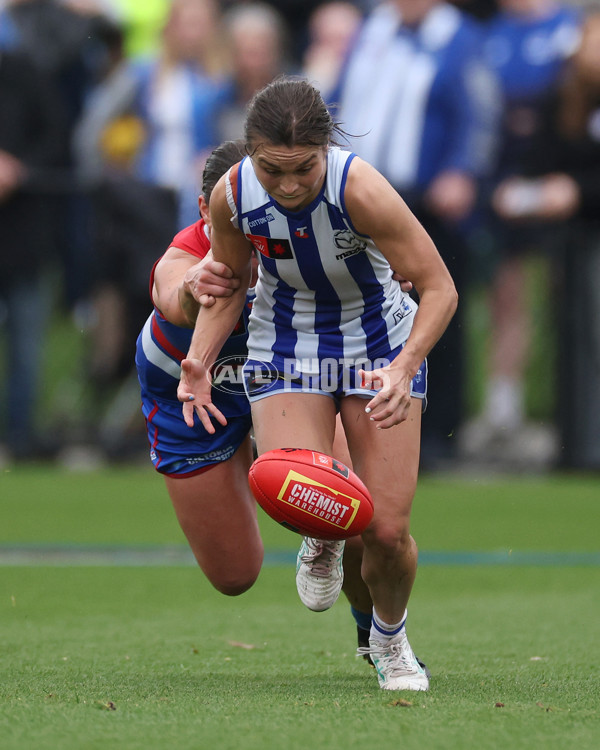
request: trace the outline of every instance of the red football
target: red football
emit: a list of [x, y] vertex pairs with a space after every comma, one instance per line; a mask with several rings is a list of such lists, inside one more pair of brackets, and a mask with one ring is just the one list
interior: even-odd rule
[[345, 539], [362, 533], [370, 522], [373, 515], [373, 502], [369, 491], [360, 479], [348, 466], [325, 454], [307, 449], [276, 449], [263, 454], [254, 461], [249, 472], [249, 484], [254, 496], [259, 504], [270, 517], [289, 529], [299, 534], [325, 540]]

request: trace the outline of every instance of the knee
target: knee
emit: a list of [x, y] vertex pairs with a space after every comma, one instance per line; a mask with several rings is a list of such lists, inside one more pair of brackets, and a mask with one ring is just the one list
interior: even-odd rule
[[414, 546], [414, 541], [410, 534], [408, 518], [397, 518], [399, 519], [389, 520], [383, 523], [373, 523], [363, 536], [365, 547], [370, 550], [376, 551], [379, 556], [388, 557], [394, 559], [407, 553]]
[[225, 595], [233, 597], [241, 595], [251, 588], [256, 581], [260, 572], [262, 561], [262, 555], [260, 559], [249, 562], [240, 568], [227, 568], [227, 566], [220, 567], [219, 569], [210, 571], [204, 570], [205, 574], [212, 585], [216, 590]]
[[251, 578], [243, 578], [227, 580], [211, 580], [211, 583], [216, 590], [225, 595], [233, 597], [241, 595], [251, 588], [255, 582], [257, 577], [256, 576]]

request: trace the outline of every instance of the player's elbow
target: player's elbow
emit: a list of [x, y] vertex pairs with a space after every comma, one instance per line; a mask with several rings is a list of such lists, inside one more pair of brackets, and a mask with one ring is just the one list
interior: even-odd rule
[[458, 308], [459, 298], [458, 292], [452, 280], [449, 285], [448, 292], [448, 304], [451, 316], [453, 316], [457, 309]]

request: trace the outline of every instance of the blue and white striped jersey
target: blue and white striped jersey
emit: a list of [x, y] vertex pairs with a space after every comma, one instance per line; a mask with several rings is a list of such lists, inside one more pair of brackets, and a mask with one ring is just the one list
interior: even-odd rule
[[412, 326], [416, 305], [392, 278], [390, 265], [368, 236], [361, 235], [356, 231], [346, 210], [344, 195], [348, 169], [355, 154], [332, 147], [328, 152], [326, 178], [320, 193], [308, 206], [297, 212], [288, 211], [273, 200], [257, 180], [250, 158], [246, 157], [230, 174], [233, 188], [230, 203], [240, 228], [256, 248], [260, 264], [256, 296], [249, 323], [248, 353], [250, 358], [274, 363], [277, 367], [284, 367], [284, 360], [296, 359], [297, 369], [305, 372], [318, 370], [318, 362], [330, 358], [356, 361], [383, 357], [406, 341]]

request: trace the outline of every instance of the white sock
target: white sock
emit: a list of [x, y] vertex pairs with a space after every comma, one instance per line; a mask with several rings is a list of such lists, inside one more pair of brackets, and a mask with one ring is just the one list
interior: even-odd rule
[[376, 640], [382, 640], [392, 638], [402, 631], [405, 625], [407, 617], [407, 611], [405, 610], [403, 617], [398, 623], [392, 624], [386, 623], [379, 617], [374, 608], [373, 609], [373, 613], [371, 626], [370, 637]]
[[492, 377], [487, 386], [486, 403], [484, 411], [487, 420], [494, 428], [510, 430], [517, 427], [524, 421], [524, 392], [523, 383], [518, 379], [505, 376]]

